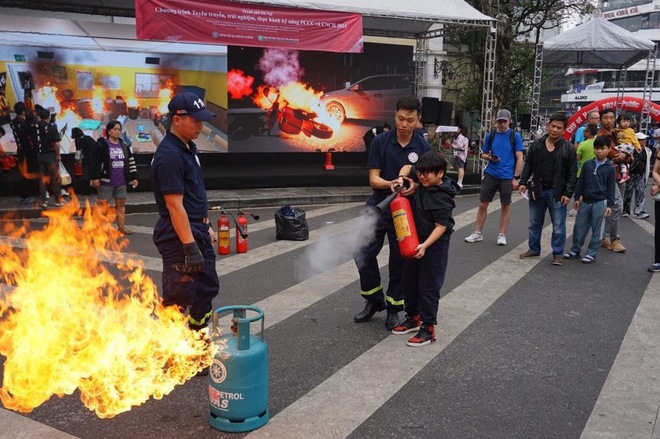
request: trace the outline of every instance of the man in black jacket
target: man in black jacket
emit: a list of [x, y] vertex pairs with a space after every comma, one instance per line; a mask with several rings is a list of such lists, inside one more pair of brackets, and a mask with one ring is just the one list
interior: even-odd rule
[[530, 221], [528, 245], [529, 249], [520, 255], [521, 259], [538, 257], [541, 252], [541, 237], [546, 210], [549, 212], [553, 227], [551, 243], [553, 254], [553, 265], [559, 266], [563, 265], [563, 256], [566, 237], [566, 208], [575, 190], [577, 166], [576, 150], [571, 143], [563, 139], [563, 136], [567, 121], [566, 116], [557, 114], [551, 116], [547, 126], [547, 134], [534, 142], [528, 152], [522, 173], [519, 188], [520, 193], [529, 197], [529, 213]]

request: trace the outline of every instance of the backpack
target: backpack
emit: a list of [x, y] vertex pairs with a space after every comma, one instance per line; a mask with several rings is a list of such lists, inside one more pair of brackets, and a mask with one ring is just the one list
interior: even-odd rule
[[[496, 131], [497, 130], [493, 129], [486, 138], [485, 141], [485, 145], [488, 145], [488, 149], [492, 154], [492, 142]], [[516, 146], [515, 136], [515, 132], [513, 129], [509, 128], [510, 134], [510, 141], [512, 148], [512, 152], [515, 160]]]

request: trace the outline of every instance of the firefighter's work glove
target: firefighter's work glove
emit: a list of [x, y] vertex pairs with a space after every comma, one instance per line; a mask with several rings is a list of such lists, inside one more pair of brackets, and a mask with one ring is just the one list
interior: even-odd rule
[[204, 261], [203, 256], [196, 242], [194, 242], [187, 244], [183, 244], [184, 258], [184, 264], [177, 263], [173, 266], [176, 271], [187, 273], [195, 273], [203, 271], [204, 267]]

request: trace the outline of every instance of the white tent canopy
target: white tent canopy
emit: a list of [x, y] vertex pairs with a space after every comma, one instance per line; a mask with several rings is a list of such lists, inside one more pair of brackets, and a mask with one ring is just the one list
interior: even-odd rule
[[549, 39], [543, 42], [543, 65], [558, 67], [574, 67], [578, 66], [596, 68], [625, 68], [646, 57], [655, 46], [654, 42], [640, 37], [602, 18], [594, 18], [589, 21]]

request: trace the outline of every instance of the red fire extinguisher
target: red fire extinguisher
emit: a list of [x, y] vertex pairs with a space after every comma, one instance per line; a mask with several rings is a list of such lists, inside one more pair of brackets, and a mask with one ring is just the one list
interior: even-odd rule
[[248, 221], [243, 212], [238, 209], [238, 215], [235, 219], [236, 227], [236, 249], [237, 253], [246, 253], [248, 250]]
[[418, 236], [410, 203], [407, 198], [398, 193], [392, 202], [390, 206], [392, 214], [393, 222], [401, 256], [406, 259], [413, 258], [416, 253], [416, 249], [419, 244]]
[[76, 161], [75, 163], [74, 161], [74, 174], [76, 177], [80, 177], [83, 176], [83, 167], [81, 162], [80, 161]]
[[230, 252], [230, 223], [229, 219], [226, 214], [225, 211], [221, 211], [220, 217], [217, 222], [218, 238], [218, 255], [228, 255]]

